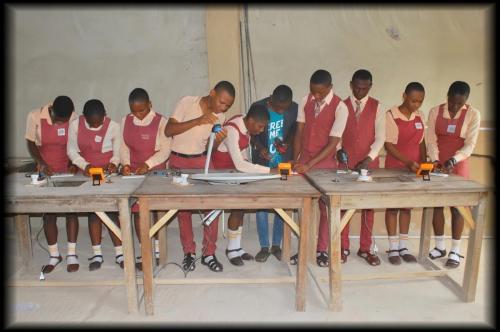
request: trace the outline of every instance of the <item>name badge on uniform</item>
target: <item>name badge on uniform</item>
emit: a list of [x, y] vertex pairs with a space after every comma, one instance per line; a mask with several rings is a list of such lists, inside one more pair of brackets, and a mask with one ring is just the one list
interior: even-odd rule
[[148, 134], [141, 134], [141, 139], [145, 140], [149, 140], [150, 139], [150, 135]]
[[415, 128], [418, 129], [423, 129], [422, 123], [420, 122], [415, 122]]
[[65, 136], [65, 128], [58, 128], [57, 133], [58, 136]]
[[455, 133], [456, 129], [456, 125], [455, 124], [452, 124], [448, 125], [447, 129], [447, 133]]
[[102, 141], [102, 137], [98, 135], [95, 136], [95, 141], [96, 143], [100, 143]]

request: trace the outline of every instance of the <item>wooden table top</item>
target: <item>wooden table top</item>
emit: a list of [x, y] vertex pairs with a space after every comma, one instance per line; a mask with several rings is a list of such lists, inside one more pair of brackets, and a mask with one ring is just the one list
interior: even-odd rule
[[344, 174], [337, 174], [335, 170], [314, 170], [307, 173], [307, 177], [319, 190], [327, 195], [349, 195], [372, 194], [405, 194], [418, 192], [419, 194], [426, 193], [483, 192], [489, 191], [487, 187], [474, 181], [455, 175], [450, 175], [446, 177], [435, 176], [431, 175], [431, 181], [424, 181], [421, 176], [417, 176], [410, 171], [394, 169], [376, 169], [371, 171], [372, 173], [373, 182], [363, 182], [357, 181], [358, 175]]
[[[134, 196], [173, 196], [177, 197], [181, 196], [214, 197], [254, 197], [258, 196], [281, 197], [285, 196], [296, 197], [319, 197], [320, 193], [301, 175], [292, 175], [286, 180], [275, 179], [263, 180], [242, 184], [210, 184], [204, 181], [188, 179], [189, 185], [184, 185], [174, 184], [171, 176], [166, 177], [162, 176], [148, 176], [138, 189], [134, 192]], [[203, 172], [203, 170], [183, 170], [183, 173], [193, 174]], [[220, 172], [228, 172], [225, 170]]]
[[84, 181], [81, 185], [77, 186], [58, 187], [43, 185], [31, 185], [31, 178], [25, 177], [25, 173], [16, 173], [8, 175], [5, 179], [6, 189], [6, 200], [39, 199], [55, 199], [91, 197], [96, 198], [107, 198], [128, 197], [135, 191], [144, 180], [144, 178], [134, 179], [124, 179], [120, 176], [111, 176], [112, 183], [101, 182], [101, 185], [93, 186], [91, 178], [78, 174], [71, 177], [51, 178], [50, 183], [54, 182], [59, 185], [65, 182], [80, 181]]

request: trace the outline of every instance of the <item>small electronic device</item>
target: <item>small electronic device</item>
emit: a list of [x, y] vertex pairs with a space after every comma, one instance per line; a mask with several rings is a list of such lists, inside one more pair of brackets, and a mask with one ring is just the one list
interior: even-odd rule
[[283, 155], [287, 152], [288, 146], [288, 145], [283, 142], [279, 137], [276, 137], [273, 143], [277, 150], [279, 154]]
[[292, 169], [291, 163], [279, 163], [278, 165], [278, 169], [281, 176], [280, 180], [287, 180], [287, 175], [288, 177], [291, 173], [291, 169]]
[[434, 166], [433, 163], [425, 162], [423, 163], [421, 163], [420, 166], [416, 172], [417, 177], [418, 176], [422, 176], [424, 181], [430, 181], [430, 173], [433, 169]]
[[89, 170], [89, 174], [92, 179], [92, 185], [94, 186], [99, 185], [102, 183], [100, 182], [104, 180], [104, 173], [103, 168], [99, 167], [91, 167]]

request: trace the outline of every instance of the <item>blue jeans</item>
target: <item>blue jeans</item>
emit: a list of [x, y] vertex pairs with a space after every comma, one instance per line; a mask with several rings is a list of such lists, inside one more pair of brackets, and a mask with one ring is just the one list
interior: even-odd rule
[[[269, 242], [268, 219], [268, 213], [266, 210], [256, 211], [256, 217], [258, 237], [259, 237], [260, 246], [269, 248]], [[283, 220], [279, 215], [275, 213], [273, 228], [272, 243], [273, 246], [281, 246], [281, 242], [283, 235]]]

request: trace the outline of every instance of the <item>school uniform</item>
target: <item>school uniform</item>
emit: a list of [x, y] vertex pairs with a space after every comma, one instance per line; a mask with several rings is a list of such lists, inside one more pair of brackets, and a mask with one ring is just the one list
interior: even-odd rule
[[[204, 169], [206, 160], [206, 147], [213, 125], [209, 124], [204, 124], [192, 128], [182, 133], [172, 137], [171, 148], [172, 151], [169, 163], [170, 168], [189, 169]], [[203, 115], [203, 111], [200, 105], [201, 96], [185, 96], [179, 100], [171, 117], [179, 122], [184, 122], [198, 118]], [[194, 240], [191, 211], [178, 211], [177, 217], [179, 224], [180, 237], [184, 254], [191, 253], [195, 253], [196, 247]], [[218, 230], [218, 222], [212, 222], [209, 226], [203, 227], [203, 240], [202, 244], [205, 256], [213, 255], [215, 253]], [[218, 123], [222, 124], [226, 116], [222, 113], [216, 114]]]
[[[328, 145], [329, 136], [342, 137], [346, 124], [348, 116], [348, 110], [341, 98], [334, 94], [333, 88], [324, 99], [321, 104], [317, 104], [311, 93], [303, 98], [298, 110], [297, 122], [304, 123], [302, 142], [302, 148], [300, 154], [299, 163], [304, 164], [310, 160]], [[317, 251], [326, 252], [328, 247], [329, 239], [328, 218], [325, 203], [319, 199], [320, 217], [320, 221], [318, 235]], [[337, 169], [337, 164], [335, 157], [335, 148], [332, 153], [321, 161], [314, 165], [312, 169]]]
[[[420, 148], [420, 144], [424, 138], [424, 117], [421, 111], [417, 110], [411, 114], [409, 119], [404, 116], [396, 105], [386, 113], [386, 142], [394, 144], [395, 148], [409, 159], [418, 163], [421, 163]], [[406, 169], [406, 165], [388, 153], [385, 160], [385, 168]]]
[[[397, 106], [393, 106], [390, 110], [386, 112], [386, 141], [394, 144], [395, 148], [409, 159], [418, 163], [421, 163], [420, 148], [420, 144], [424, 138], [425, 129], [424, 122], [424, 116], [420, 110], [411, 113], [409, 120], [404, 114], [403, 115]], [[407, 169], [406, 165], [388, 153], [386, 154], [384, 168], [401, 169]], [[406, 208], [401, 208], [400, 210], [410, 211], [412, 209]]]
[[31, 112], [30, 112], [27, 118], [27, 122], [25, 138], [30, 141], [34, 142], [38, 146], [41, 156], [47, 165], [56, 173], [64, 173], [68, 172], [69, 160], [67, 153], [68, 131], [69, 123], [77, 117], [74, 111], [71, 115], [69, 121], [63, 124], [53, 124], [48, 109], [51, 104], [49, 104]]
[[102, 125], [97, 128], [91, 128], [86, 121], [83, 115], [71, 122], [69, 129], [69, 136], [67, 150], [68, 155], [71, 160], [80, 170], [84, 171], [89, 164], [95, 167], [100, 167], [105, 168], [110, 162], [118, 166], [120, 162], [120, 156], [119, 154], [121, 141], [120, 136], [120, 128], [117, 122], [113, 121], [109, 117], [105, 117]]
[[[379, 168], [379, 161], [378, 154], [385, 141], [385, 113], [381, 107], [379, 101], [366, 95], [362, 100], [357, 100], [353, 95], [344, 100], [349, 113], [345, 129], [342, 136], [342, 147], [346, 152], [348, 156], [348, 168], [353, 169], [358, 162], [369, 156], [372, 160], [367, 166], [371, 169], [375, 169]], [[374, 220], [374, 209], [363, 209], [361, 216], [360, 243], [360, 250], [367, 252], [371, 246], [371, 238]], [[341, 234], [341, 246], [344, 250], [349, 248], [349, 223], [347, 223]]]
[[443, 103], [431, 109], [429, 113], [426, 142], [428, 149], [428, 154], [432, 161], [439, 160], [442, 164], [453, 157], [457, 162], [453, 170], [453, 173], [469, 179], [469, 158], [476, 144], [480, 125], [480, 115], [479, 111], [466, 104], [457, 113], [454, 119], [451, 119], [447, 103]]
[[[151, 109], [144, 119], [140, 120], [132, 114], [128, 114], [121, 120], [121, 135], [122, 139], [120, 147], [120, 156], [122, 165], [130, 165], [133, 174], [136, 170], [143, 162], [149, 166], [149, 170], [165, 169], [167, 160], [170, 154], [170, 139], [164, 135], [164, 130], [168, 120], [160, 114], [155, 112]], [[131, 212], [139, 212], [139, 207], [137, 203], [132, 206]]]
[[269, 167], [251, 163], [246, 158], [247, 153], [246, 152], [250, 144], [250, 136], [244, 122], [244, 119], [242, 115], [236, 115], [228, 120], [224, 125], [224, 128], [227, 129], [227, 136], [219, 146], [216, 152], [213, 154], [212, 159], [213, 165], [215, 169], [236, 169], [241, 172], [248, 173], [270, 173], [270, 168]]

